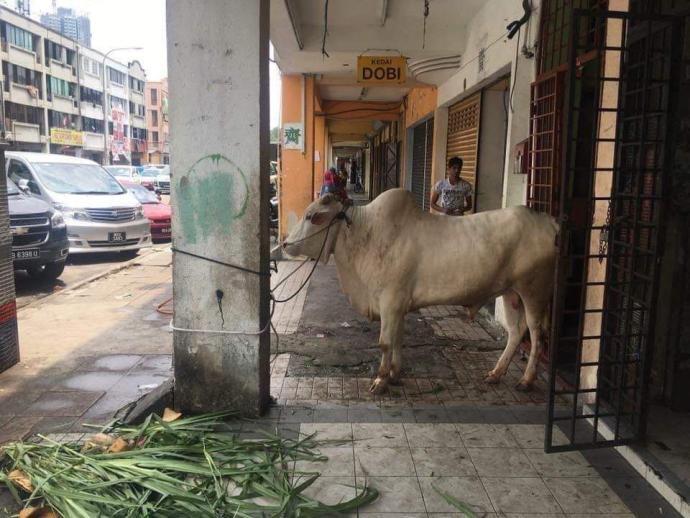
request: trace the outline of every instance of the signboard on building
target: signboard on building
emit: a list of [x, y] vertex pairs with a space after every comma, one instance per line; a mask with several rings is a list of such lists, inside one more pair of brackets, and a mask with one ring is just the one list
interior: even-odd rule
[[54, 127], [50, 129], [50, 140], [52, 144], [81, 147], [83, 144], [83, 136], [82, 132], [69, 129], [59, 128]]
[[112, 134], [110, 137], [110, 149], [113, 161], [117, 163], [122, 162], [128, 163], [130, 159], [130, 151], [129, 140], [125, 133], [126, 113], [121, 103], [117, 102], [112, 104], [111, 108], [112, 130]]
[[284, 123], [282, 129], [282, 143], [283, 149], [293, 149], [304, 150], [304, 129], [302, 123]]
[[388, 84], [402, 84], [406, 82], [406, 73], [407, 67], [406, 62], [406, 58], [402, 56], [359, 56], [357, 60], [357, 82], [361, 84], [383, 85]]

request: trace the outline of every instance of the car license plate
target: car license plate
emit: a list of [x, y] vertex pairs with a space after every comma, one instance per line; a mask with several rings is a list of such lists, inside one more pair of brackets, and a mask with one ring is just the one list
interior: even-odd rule
[[163, 233], [169, 233], [171, 232], [171, 228], [164, 228], [160, 231]]
[[108, 240], [111, 242], [121, 242], [126, 240], [126, 233], [124, 232], [112, 232], [108, 234]]
[[40, 257], [40, 249], [36, 248], [37, 249], [15, 250], [12, 251], [12, 256], [13, 260], [20, 259], [25, 259], [36, 258]]

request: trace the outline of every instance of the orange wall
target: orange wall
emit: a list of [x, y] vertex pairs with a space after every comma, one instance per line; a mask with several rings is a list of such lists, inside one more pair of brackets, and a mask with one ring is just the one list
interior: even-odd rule
[[405, 117], [405, 127], [409, 127], [419, 120], [435, 110], [437, 102], [437, 91], [435, 87], [415, 87], [408, 93], [406, 102]]
[[[279, 203], [280, 217], [280, 239], [285, 238], [292, 228], [303, 215], [306, 208], [314, 199], [314, 193], [320, 190], [326, 162], [325, 151], [325, 119], [314, 115], [322, 110], [321, 103], [315, 90], [314, 77], [306, 77], [304, 81], [306, 92], [304, 151], [298, 150], [282, 149], [280, 164], [280, 199]], [[281, 79], [282, 96], [281, 101], [281, 123], [301, 122], [303, 96], [301, 75], [284, 75]], [[319, 161], [314, 160], [317, 150], [319, 155]]]
[[[323, 174], [328, 165], [326, 157], [326, 148], [325, 144], [326, 130], [325, 117], [316, 115], [314, 124], [315, 130], [315, 137], [314, 168], [313, 172], [314, 178], [314, 195], [319, 192], [323, 183]], [[315, 102], [316, 110], [317, 113], [322, 111], [322, 106], [320, 100], [317, 95]], [[316, 160], [318, 154], [319, 160]]]

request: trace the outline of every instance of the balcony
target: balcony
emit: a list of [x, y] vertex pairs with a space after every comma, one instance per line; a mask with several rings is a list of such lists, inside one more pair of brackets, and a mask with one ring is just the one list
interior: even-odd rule
[[75, 101], [72, 97], [68, 97], [54, 94], [52, 96], [52, 109], [62, 112], [69, 113], [76, 113]]
[[43, 105], [38, 88], [31, 86], [15, 83], [10, 83], [10, 89], [7, 95], [7, 100], [15, 103], [33, 106], [42, 107]]
[[103, 107], [100, 105], [85, 101], [81, 101], [81, 115], [89, 118], [99, 120], [103, 120]]
[[5, 43], [6, 43], [8, 55], [8, 61], [13, 64], [19, 65], [34, 70], [38, 69], [40, 65], [40, 58], [36, 52], [9, 43], [3, 42], [3, 50], [5, 47]]
[[42, 143], [40, 127], [39, 124], [23, 123], [24, 122], [12, 121], [13, 139], [18, 142]]
[[85, 131], [83, 133], [83, 148], [87, 150], [93, 150], [102, 151], [104, 146], [104, 135], [102, 134]]
[[136, 103], [141, 105], [145, 104], [145, 100], [143, 92], [139, 92], [135, 90], [130, 90], [130, 100]]
[[72, 66], [60, 61], [51, 58], [50, 63], [50, 74], [55, 77], [68, 81], [73, 81], [75, 75], [74, 70]]

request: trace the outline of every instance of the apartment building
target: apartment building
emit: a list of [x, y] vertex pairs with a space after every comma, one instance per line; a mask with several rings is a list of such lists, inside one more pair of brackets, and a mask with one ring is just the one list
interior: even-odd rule
[[102, 163], [138, 163], [146, 154], [147, 135], [143, 95], [146, 73], [138, 62], [123, 64], [106, 56], [7, 8], [0, 7], [0, 26], [2, 73], [0, 134], [12, 150], [61, 153], [89, 158]]
[[146, 82], [146, 106], [148, 137], [148, 162], [165, 164], [169, 163], [169, 140], [168, 117], [168, 86], [167, 77], [159, 81], [150, 81]]

